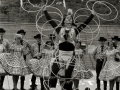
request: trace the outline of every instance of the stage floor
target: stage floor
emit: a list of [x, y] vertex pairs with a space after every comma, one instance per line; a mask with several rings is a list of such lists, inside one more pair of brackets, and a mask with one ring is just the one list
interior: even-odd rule
[[[92, 71], [94, 76], [93, 78], [86, 80], [80, 80], [79, 87], [80, 90], [84, 90], [87, 86], [88, 87], [92, 90], [95, 90], [96, 86], [96, 75], [95, 71]], [[5, 77], [4, 86], [3, 87], [7, 90], [11, 90], [13, 87], [12, 77], [11, 76], [7, 76]], [[31, 76], [33, 75], [27, 75], [25, 81], [25, 89], [29, 90], [28, 89], [30, 88], [31, 82]], [[39, 78], [37, 78], [36, 84], [38, 85], [37, 89], [38, 88], [37, 90], [40, 90], [40, 85]], [[59, 82], [57, 85], [57, 90], [61, 90], [61, 89], [59, 85]], [[101, 81], [101, 90], [103, 90], [103, 84]], [[19, 79], [18, 88], [20, 88], [20, 81]], [[108, 84], [108, 89], [106, 90], [109, 90], [109, 81]], [[116, 90], [115, 87], [116, 87], [115, 85], [114, 90]]]

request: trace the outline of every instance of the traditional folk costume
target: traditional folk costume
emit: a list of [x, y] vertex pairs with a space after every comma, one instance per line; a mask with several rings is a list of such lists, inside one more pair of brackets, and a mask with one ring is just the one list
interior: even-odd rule
[[[116, 81], [116, 90], [119, 90], [119, 86], [120, 82], [119, 84], [120, 78], [119, 76], [118, 79]], [[115, 39], [118, 43], [120, 40], [120, 38], [117, 36], [116, 36], [112, 37], [113, 42]], [[118, 45], [114, 43], [114, 48], [118, 50], [119, 50], [120, 53], [120, 46], [118, 46]], [[120, 59], [119, 60], [120, 62]]]
[[[26, 41], [28, 40], [23, 39], [21, 42], [22, 46], [23, 44], [24, 49], [23, 56], [25, 61], [26, 61], [26, 57], [28, 53], [29, 54], [31, 50], [31, 45]], [[21, 76], [20, 81], [21, 85], [20, 89], [21, 87], [21, 90], [25, 90], [24, 87], [25, 76]], [[27, 33], [22, 29], [18, 31], [17, 34], [25, 35]], [[15, 42], [14, 40], [13, 45]], [[30, 51], [27, 50], [28, 48], [29, 50]]]
[[[49, 78], [50, 74], [50, 64], [52, 56], [53, 50], [49, 49], [51, 50], [45, 48], [45, 45], [38, 43], [39, 44], [35, 43], [32, 45], [32, 53], [33, 59], [29, 60], [29, 67], [31, 70], [33, 74], [31, 81], [32, 82], [31, 89], [33, 89], [37, 86], [35, 85], [36, 77], [40, 77], [41, 85], [41, 90], [45, 89], [44, 85], [43, 84], [43, 80], [47, 78]], [[40, 34], [36, 34], [38, 35], [34, 36], [34, 38], [41, 38], [41, 35]]]
[[[97, 74], [96, 79], [97, 86], [96, 90], [101, 90], [100, 87], [100, 82], [99, 75], [103, 67], [105, 59], [104, 56], [103, 52], [104, 54], [104, 50], [105, 52], [108, 48], [108, 46], [104, 45], [101, 45], [97, 46], [97, 47], [93, 53], [93, 56], [96, 61], [96, 76]], [[103, 37], [100, 37], [98, 41], [101, 42], [108, 40], [107, 39]], [[102, 80], [104, 81], [104, 90], [107, 90], [107, 81], [106, 80]]]
[[81, 49], [76, 49], [75, 52], [75, 58], [76, 60], [74, 70], [72, 76], [72, 78], [79, 79], [89, 79], [93, 77], [93, 75], [91, 71], [89, 71], [91, 70], [87, 68], [83, 60], [85, 60], [80, 56], [83, 56], [83, 50]]
[[[9, 48], [10, 44], [8, 40], [3, 38], [1, 38], [0, 41], [1, 45], [0, 43], [0, 54], [9, 52]], [[2, 65], [0, 61], [0, 75], [3, 75], [1, 76], [0, 77], [0, 90], [3, 89], [1, 90], [5, 90], [3, 88], [3, 84], [6, 73], [7, 74]], [[0, 28], [0, 33], [3, 33], [3, 35], [6, 31], [2, 28]]]
[[[92, 13], [91, 15], [84, 23], [77, 27], [73, 27], [69, 30], [65, 30], [67, 29], [64, 27], [56, 27], [58, 26], [51, 18], [46, 9], [44, 12], [44, 13], [47, 19], [48, 21], [49, 19], [49, 22], [55, 30], [57, 33], [59, 37], [59, 42], [58, 46], [59, 52], [59, 57], [57, 58], [56, 59], [51, 68], [52, 71], [51, 76], [52, 77], [57, 77], [59, 74], [59, 77], [65, 78], [65, 81], [69, 81], [71, 77], [74, 67], [75, 63], [75, 59], [74, 55], [75, 45], [74, 40], [75, 42], [76, 37], [86, 26], [92, 19], [94, 15]], [[72, 82], [68, 83], [65, 82], [65, 84], [63, 86], [64, 89], [68, 90], [72, 90]], [[55, 88], [56, 87], [57, 79], [58, 78], [53, 78], [55, 79], [51, 79], [50, 82], [51, 82], [50, 85], [51, 88]], [[64, 23], [65, 17], [62, 23], [63, 26], [64, 24]], [[73, 22], [72, 25], [74, 24]]]
[[99, 78], [102, 80], [109, 81], [113, 79], [115, 79], [120, 76], [120, 62], [116, 62], [115, 60], [115, 56], [117, 52], [120, 52], [116, 49], [112, 49], [114, 50], [106, 50], [105, 54], [107, 58], [106, 64], [105, 65], [101, 71], [100, 74]]
[[31, 73], [27, 65], [26, 66], [26, 62], [24, 60], [23, 55], [24, 49], [22, 45], [18, 45], [14, 44], [12, 45], [11, 45], [10, 49], [10, 53], [4, 53], [0, 55], [0, 61], [2, 65], [6, 72], [10, 74], [11, 75], [18, 75], [22, 76], [27, 75]]
[[[6, 75], [5, 69], [4, 71], [2, 64], [1, 66], [1, 64], [0, 62], [0, 77], [2, 75]], [[1, 54], [5, 52], [5, 48], [3, 44], [0, 44], [0, 54]]]
[[[44, 46], [41, 46], [40, 54], [38, 50], [38, 46], [36, 43], [32, 45], [32, 48], [34, 48], [34, 56], [33, 57], [34, 59], [29, 60], [29, 66], [35, 76], [40, 77], [49, 77], [50, 75], [50, 68], [49, 65], [50, 67], [50, 62], [52, 55], [52, 50], [48, 50], [44, 49]], [[44, 54], [45, 55], [43, 59], [42, 54]], [[38, 55], [41, 54], [41, 56], [40, 57], [36, 55]]]

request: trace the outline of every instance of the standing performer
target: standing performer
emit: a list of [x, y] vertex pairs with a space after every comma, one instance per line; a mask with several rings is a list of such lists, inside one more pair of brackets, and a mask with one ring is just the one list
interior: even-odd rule
[[[10, 44], [8, 40], [7, 39], [3, 39], [5, 38], [3, 37], [6, 31], [2, 28], [0, 28], [0, 53], [4, 53], [2, 52], [8, 53], [9, 51]], [[5, 76], [6, 75], [3, 75], [1, 76], [0, 74], [0, 90], [6, 90], [3, 88], [3, 84]], [[0, 72], [1, 73], [4, 73], [3, 69], [2, 72]], [[1, 67], [2, 69], [2, 66]]]
[[[100, 45], [98, 46], [97, 47], [93, 53], [93, 57], [96, 61], [96, 71], [97, 77], [96, 75], [97, 88], [94, 90], [101, 90], [100, 87], [100, 82], [99, 75], [101, 71], [105, 60], [104, 55], [105, 54], [103, 54], [105, 50], [107, 50], [108, 47], [105, 45], [105, 41], [107, 41], [107, 39], [103, 37], [100, 37], [98, 41], [100, 42]], [[107, 81], [104, 81], [104, 90], [107, 90]]]
[[[56, 27], [58, 26], [54, 21], [48, 13], [46, 9], [46, 8], [45, 6], [43, 10], [46, 17], [49, 22], [55, 30], [56, 31], [58, 36], [59, 36], [59, 43], [58, 47], [59, 51], [59, 57], [56, 59], [51, 68], [52, 70], [51, 77], [56, 77], [56, 78], [54, 78], [50, 79], [50, 84], [51, 90], [56, 90], [55, 87], [56, 89], [57, 78], [56, 75], [58, 75], [58, 73], [62, 71], [62, 73], [60, 73], [59, 76], [65, 78], [65, 82], [63, 86], [64, 89], [68, 90], [72, 90], [72, 82], [67, 83], [67, 81], [68, 81], [72, 80], [70, 79], [74, 68], [75, 63], [74, 54], [75, 46], [75, 42], [74, 42], [77, 36], [86, 26], [92, 19], [94, 16], [94, 11], [92, 11], [92, 13], [88, 19], [83, 23], [85, 24], [82, 24], [77, 27], [74, 26], [78, 26], [74, 24], [73, 16], [72, 15], [73, 13], [71, 9], [68, 9], [67, 15], [66, 16], [63, 20], [62, 25], [62, 27]], [[59, 64], [60, 63], [62, 64]]]
[[10, 48], [10, 53], [5, 53], [4, 55], [4, 53], [0, 55], [0, 61], [5, 70], [8, 74], [13, 75], [13, 83], [14, 87], [13, 85], [14, 89], [12, 90], [19, 90], [17, 88], [18, 78], [19, 80], [19, 75], [22, 76], [27, 75], [31, 73], [27, 65], [26, 66], [26, 62], [25, 62], [23, 57], [23, 53], [25, 49], [24, 48], [21, 44], [22, 36], [20, 34], [16, 34], [15, 37], [15, 44], [12, 44]]
[[[35, 90], [35, 89], [37, 85], [35, 84], [36, 80], [36, 76], [39, 77], [40, 77], [41, 86], [41, 90], [45, 90], [45, 88], [43, 82], [43, 80], [44, 82], [43, 77], [44, 79], [43, 74], [46, 76], [45, 78], [49, 76], [49, 72], [50, 72], [49, 68], [44, 67], [47, 66], [48, 66], [49, 62], [48, 63], [46, 59], [45, 61], [45, 54], [46, 52], [44, 50], [44, 46], [42, 42], [41, 41], [41, 36], [42, 38], [41, 34], [37, 34], [37, 35], [33, 37], [35, 38], [37, 42], [32, 45], [31, 49], [32, 51], [31, 52], [33, 59], [29, 60], [29, 67], [33, 73], [32, 79], [31, 80], [32, 84], [30, 90]], [[44, 72], [45, 71], [47, 72]]]
[[75, 90], [79, 90], [79, 80], [82, 79], [89, 79], [93, 77], [93, 75], [91, 71], [87, 68], [83, 60], [84, 60], [83, 56], [84, 58], [84, 53], [82, 49], [80, 48], [81, 46], [81, 42], [80, 41], [76, 41], [75, 46], [75, 55], [76, 61], [75, 66], [72, 77], [74, 78], [74, 86]]
[[[25, 50], [23, 51], [25, 51], [23, 56], [25, 61], [26, 61], [26, 55], [30, 53], [31, 49], [31, 45], [27, 42], [28, 41], [24, 39], [24, 37], [26, 33], [23, 29], [22, 29], [18, 31], [17, 34], [21, 34], [22, 36], [22, 41], [21, 42], [24, 47]], [[21, 76], [21, 79], [20, 77], [21, 80], [20, 81], [21, 85], [20, 89], [21, 87], [21, 90], [25, 90], [24, 87], [25, 76]], [[26, 54], [27, 49], [29, 49], [29, 50]]]
[[[114, 48], [119, 50], [120, 53], [120, 46], [118, 46], [118, 41], [119, 43], [120, 39], [118, 36], [114, 36], [112, 39], [114, 43], [113, 44]], [[116, 81], [116, 90], [119, 90], [119, 83], [120, 82]]]
[[104, 55], [105, 55], [107, 59], [106, 58], [106, 62], [103, 68], [100, 73], [99, 78], [101, 80], [110, 81], [110, 90], [113, 90], [114, 84], [118, 77], [120, 77], [120, 61], [116, 61], [116, 57], [118, 59], [119, 56], [120, 58], [119, 50], [114, 48], [113, 43], [111, 40], [108, 44], [109, 47], [108, 48], [104, 53]]

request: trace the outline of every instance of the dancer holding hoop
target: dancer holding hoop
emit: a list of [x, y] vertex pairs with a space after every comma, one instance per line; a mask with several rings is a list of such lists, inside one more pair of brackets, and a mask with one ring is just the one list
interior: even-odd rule
[[[58, 45], [59, 51], [59, 57], [56, 59], [51, 68], [52, 68], [52, 69], [51, 77], [54, 77], [59, 74], [60, 77], [65, 78], [65, 81], [68, 81], [72, 79], [70, 79], [74, 68], [75, 63], [74, 54], [75, 46], [75, 42], [74, 42], [77, 36], [86, 26], [91, 21], [94, 16], [95, 13], [92, 9], [91, 12], [92, 13], [89, 17], [84, 23], [85, 24], [82, 24], [77, 27], [78, 26], [74, 24], [73, 15], [72, 9], [68, 9], [67, 15], [66, 16], [63, 20], [62, 22], [62, 26], [61, 27], [57, 27], [58, 25], [54, 22], [49, 14], [46, 9], [46, 8], [45, 6], [43, 10], [46, 17], [49, 22], [55, 30], [56, 31], [58, 36], [59, 36], [59, 47]], [[58, 78], [55, 78], [50, 80], [50, 85], [51, 89], [49, 90], [55, 90], [57, 79]], [[68, 82], [66, 82], [64, 83], [63, 88], [67, 90], [72, 90], [72, 82], [66, 83]], [[56, 63], [59, 62], [58, 64]], [[60, 63], [62, 64], [59, 64]]]

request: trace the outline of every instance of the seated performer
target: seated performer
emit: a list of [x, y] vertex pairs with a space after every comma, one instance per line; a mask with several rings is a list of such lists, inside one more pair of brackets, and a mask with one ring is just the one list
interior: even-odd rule
[[64, 83], [62, 85], [63, 87], [61, 88], [68, 90], [72, 90], [72, 82], [70, 82], [71, 78], [70, 80], [74, 67], [75, 63], [74, 53], [75, 47], [75, 42], [74, 42], [77, 36], [86, 26], [92, 19], [94, 16], [94, 12], [93, 10], [91, 11], [92, 13], [88, 19], [83, 23], [85, 24], [82, 24], [77, 27], [78, 26], [74, 24], [73, 15], [73, 13], [71, 9], [68, 9], [67, 15], [66, 16], [63, 20], [62, 25], [61, 27], [56, 27], [58, 26], [54, 20], [52, 20], [51, 16], [49, 14], [46, 9], [46, 8], [45, 6], [43, 10], [46, 17], [49, 22], [55, 30], [56, 31], [58, 36], [59, 36], [59, 43], [58, 45], [59, 53], [58, 57], [59, 56], [54, 62], [51, 68], [52, 70], [50, 71], [52, 71], [50, 76], [52, 77], [56, 77], [56, 78], [51, 78], [50, 81], [50, 90], [56, 90], [57, 77], [58, 75], [58, 77], [62, 77], [64, 79]]

